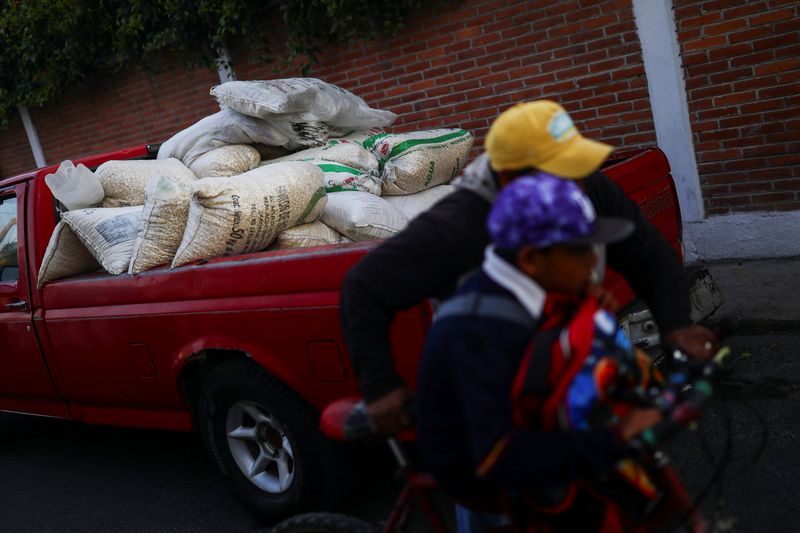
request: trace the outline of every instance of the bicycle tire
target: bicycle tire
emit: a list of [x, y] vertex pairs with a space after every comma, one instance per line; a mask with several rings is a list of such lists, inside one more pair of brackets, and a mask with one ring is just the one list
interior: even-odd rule
[[303, 514], [292, 517], [278, 524], [271, 529], [270, 533], [376, 533], [380, 531], [378, 526], [348, 515], [333, 513], [316, 512]]

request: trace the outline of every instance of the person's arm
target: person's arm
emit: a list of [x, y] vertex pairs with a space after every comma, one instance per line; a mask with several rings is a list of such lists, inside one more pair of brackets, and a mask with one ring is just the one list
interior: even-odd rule
[[[484, 199], [467, 190], [458, 190], [438, 203], [434, 208], [414, 219], [403, 232], [382, 244], [359, 261], [347, 274], [341, 292], [340, 313], [341, 327], [360, 390], [370, 407], [380, 406], [381, 399], [389, 399], [388, 410], [392, 412], [391, 418], [403, 417], [401, 409], [409, 394], [401, 392], [405, 386], [395, 369], [389, 335], [390, 327], [396, 313], [419, 304], [427, 298], [445, 295], [452, 290], [460, 276], [479, 266], [488, 238], [485, 221], [490, 206]], [[378, 422], [376, 429], [391, 432], [400, 428], [390, 422], [384, 428]]]
[[607, 264], [622, 275], [639, 298], [645, 301], [653, 314], [664, 341], [671, 343], [697, 357], [708, 357], [716, 347], [716, 337], [704, 327], [691, 324], [689, 286], [682, 266], [676, 254], [653, 224], [647, 220], [638, 208], [622, 190], [606, 176], [598, 172], [586, 179], [586, 191], [599, 215], [622, 217], [632, 221], [635, 227], [634, 232], [624, 240], [607, 247]]

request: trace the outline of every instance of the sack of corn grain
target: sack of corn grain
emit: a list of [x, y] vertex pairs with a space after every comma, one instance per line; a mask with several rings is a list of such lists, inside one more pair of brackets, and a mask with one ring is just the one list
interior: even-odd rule
[[[325, 192], [360, 191], [380, 195], [381, 189], [381, 183], [379, 175], [377, 171], [372, 171], [366, 172], [352, 167], [329, 161], [313, 159], [314, 160], [303, 160], [318, 167], [324, 174]], [[261, 165], [267, 167], [270, 163]]]
[[288, 79], [241, 81], [229, 81], [213, 87], [210, 92], [216, 97], [220, 105], [246, 115], [274, 121], [307, 122], [319, 121], [335, 128], [365, 129], [373, 127], [387, 127], [398, 117], [392, 112], [370, 108], [363, 99], [344, 89], [314, 78], [288, 78]]
[[327, 145], [319, 147], [302, 150], [286, 156], [268, 162], [320, 160], [324, 160], [337, 163], [367, 172], [380, 170], [378, 161], [372, 153], [356, 143], [334, 143], [332, 142]]
[[96, 169], [96, 174], [105, 192], [105, 198], [100, 206], [105, 208], [135, 206], [142, 206], [145, 202], [145, 188], [151, 176], [159, 175], [180, 181], [190, 186], [197, 178], [192, 171], [175, 158], [163, 160], [132, 160], [122, 161], [114, 160], [103, 163]]
[[415, 218], [422, 213], [428, 210], [441, 200], [456, 190], [455, 186], [447, 184], [433, 187], [429, 189], [414, 194], [402, 196], [386, 196], [385, 198], [388, 203], [399, 210], [410, 220]]
[[214, 149], [229, 145], [244, 144], [283, 147], [289, 150], [300, 148], [299, 144], [295, 143], [271, 124], [263, 120], [247, 116], [230, 109], [224, 109], [205, 118], [178, 133], [160, 145], [157, 160], [176, 158], [189, 167], [202, 155]]
[[101, 266], [92, 254], [70, 228], [62, 219], [56, 226], [46, 249], [38, 275], [38, 288], [42, 288], [47, 282], [68, 277], [92, 272], [99, 270]]
[[133, 248], [128, 273], [135, 274], [163, 265], [171, 263], [182, 240], [188, 218], [191, 188], [183, 182], [160, 176], [155, 176], [150, 179], [145, 190], [146, 199]]
[[415, 193], [431, 187], [449, 182], [458, 174], [465, 163], [474, 140], [472, 134], [462, 129], [440, 129], [427, 131], [397, 134], [387, 133], [374, 136], [364, 142], [364, 147], [370, 150], [382, 164], [383, 195], [402, 195]]
[[188, 220], [183, 237], [172, 263], [172, 268], [199, 260], [264, 250], [279, 233], [290, 227], [315, 221], [325, 207], [326, 199], [322, 171], [316, 166], [303, 162], [285, 162], [260, 167], [235, 177], [207, 178], [196, 181], [192, 191]]
[[343, 242], [343, 236], [320, 221], [300, 225], [286, 230], [280, 233], [276, 239], [269, 247], [270, 250], [275, 250], [303, 248], [333, 244]]
[[223, 177], [241, 174], [257, 167], [261, 159], [259, 151], [254, 147], [247, 145], [229, 145], [214, 149], [198, 157], [189, 168], [198, 178], [211, 177]]
[[45, 176], [45, 181], [55, 198], [68, 210], [80, 209], [99, 206], [102, 202], [104, 197], [104, 190], [99, 180], [88, 168], [81, 164], [76, 167], [69, 159], [62, 162], [56, 172]]
[[357, 241], [361, 240], [380, 239], [388, 238], [402, 231], [408, 223], [408, 219], [400, 211], [393, 207], [384, 199], [369, 193], [359, 192], [335, 192], [328, 194], [328, 202], [321, 216], [321, 221], [345, 236]]
[[131, 207], [85, 209], [65, 212], [62, 218], [105, 270], [112, 274], [120, 274], [127, 271], [131, 260], [132, 252], [142, 214], [142, 206]]

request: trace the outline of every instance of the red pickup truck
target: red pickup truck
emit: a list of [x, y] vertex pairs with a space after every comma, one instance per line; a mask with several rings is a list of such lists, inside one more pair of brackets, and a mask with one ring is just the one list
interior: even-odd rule
[[[355, 384], [339, 329], [338, 308], [339, 290], [346, 270], [376, 244], [372, 242], [334, 245], [300, 250], [266, 252], [204, 261], [172, 270], [165, 267], [134, 276], [97, 273], [50, 282], [38, 290], [37, 277], [46, 247], [61, 212], [43, 179], [55, 166], [0, 180], [0, 227], [16, 217], [16, 258], [0, 262], [0, 411], [65, 418], [88, 423], [185, 431], [199, 428], [208, 452], [240, 500], [253, 511], [271, 517], [330, 504], [345, 493], [348, 463], [340, 447], [324, 438], [318, 430], [318, 411], [332, 400], [355, 393]], [[661, 230], [680, 255], [681, 228], [677, 200], [667, 161], [660, 149], [646, 149], [610, 162], [604, 172], [616, 180]], [[393, 338], [399, 372], [413, 384], [418, 356], [431, 315], [427, 304], [401, 314], [394, 324]], [[93, 168], [108, 159], [154, 158], [154, 151], [141, 147], [74, 161]], [[621, 302], [630, 302], [633, 295], [613, 273], [608, 280]], [[13, 245], [13, 230], [0, 244]]]

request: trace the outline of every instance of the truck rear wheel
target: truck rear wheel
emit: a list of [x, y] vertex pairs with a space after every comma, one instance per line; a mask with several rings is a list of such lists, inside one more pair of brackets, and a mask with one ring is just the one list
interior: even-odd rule
[[262, 518], [276, 520], [303, 510], [331, 508], [347, 494], [349, 476], [345, 456], [339, 444], [324, 437], [318, 429], [319, 414], [281, 382], [250, 361], [232, 361], [222, 364], [212, 371], [203, 384], [198, 405], [198, 420], [206, 449], [237, 498], [247, 508]]

